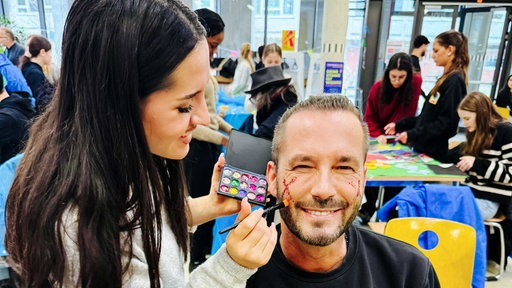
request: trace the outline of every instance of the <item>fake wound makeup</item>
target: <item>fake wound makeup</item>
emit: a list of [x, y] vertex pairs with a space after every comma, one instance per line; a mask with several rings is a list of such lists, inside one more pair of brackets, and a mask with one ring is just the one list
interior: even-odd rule
[[237, 130], [232, 130], [226, 153], [226, 163], [222, 170], [220, 184], [219, 182], [218, 193], [225, 196], [235, 198], [240, 200], [247, 196], [249, 202], [258, 205], [264, 206], [266, 202], [266, 196], [268, 184], [265, 177], [266, 167], [271, 158], [271, 141], [244, 133]]

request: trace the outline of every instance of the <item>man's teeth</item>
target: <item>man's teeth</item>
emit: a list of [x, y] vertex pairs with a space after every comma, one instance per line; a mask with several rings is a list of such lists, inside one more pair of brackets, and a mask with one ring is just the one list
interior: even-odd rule
[[320, 211], [310, 210], [306, 210], [306, 212], [312, 215], [321, 216], [325, 216], [329, 215], [333, 213], [333, 211]]

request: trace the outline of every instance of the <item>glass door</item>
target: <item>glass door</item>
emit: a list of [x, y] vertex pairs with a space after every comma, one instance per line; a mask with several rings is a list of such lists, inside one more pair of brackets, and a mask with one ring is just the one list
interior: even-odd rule
[[496, 67], [500, 46], [502, 39], [502, 32], [504, 28], [507, 12], [505, 7], [484, 8], [469, 8], [461, 9], [461, 30], [468, 39], [468, 43], [470, 59], [470, 63], [468, 71], [468, 76], [469, 80], [468, 91], [479, 91], [491, 97], [495, 77], [495, 73], [499, 73], [500, 69]]

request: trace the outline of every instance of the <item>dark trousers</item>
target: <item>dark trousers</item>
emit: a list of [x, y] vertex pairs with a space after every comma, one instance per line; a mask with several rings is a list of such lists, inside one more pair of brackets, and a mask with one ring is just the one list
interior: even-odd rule
[[[497, 229], [494, 229], [494, 233], [490, 235], [490, 231], [488, 226], [486, 226], [487, 240], [487, 259], [495, 261], [496, 263], [500, 263], [501, 252], [501, 248], [499, 232]], [[499, 223], [502, 227], [504, 231], [505, 245], [505, 261], [507, 261], [507, 257], [512, 251], [512, 220], [508, 219], [508, 218]]]
[[[194, 198], [207, 195], [210, 191], [211, 181], [214, 166], [221, 152], [221, 146], [206, 142], [193, 139], [190, 144], [190, 151], [184, 160], [185, 172], [190, 196]], [[211, 221], [198, 226], [196, 231], [191, 235], [190, 263], [190, 270], [192, 270], [198, 265], [206, 260], [206, 255], [210, 254], [213, 236], [212, 235], [212, 229], [215, 221]]]
[[[366, 224], [371, 218], [376, 211], [376, 206], [378, 198], [379, 191], [379, 187], [369, 186], [365, 188], [365, 192], [364, 190], [366, 201], [361, 207], [359, 211], [359, 215]], [[386, 188], [385, 186], [383, 203], [385, 203], [397, 195], [404, 187], [400, 186], [401, 187], [395, 187], [391, 186]]]

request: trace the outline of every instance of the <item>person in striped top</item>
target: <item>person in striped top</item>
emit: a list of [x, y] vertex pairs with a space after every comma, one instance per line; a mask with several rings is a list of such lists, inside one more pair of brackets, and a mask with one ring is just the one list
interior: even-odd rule
[[[475, 195], [476, 201], [483, 219], [487, 219], [503, 214], [507, 217], [501, 224], [505, 231], [507, 242], [505, 246], [506, 256], [512, 251], [512, 151], [512, 123], [503, 119], [493, 106], [491, 99], [483, 93], [477, 92], [472, 92], [463, 98], [458, 107], [457, 112], [463, 124], [466, 128], [466, 135], [467, 141], [456, 148], [459, 156], [456, 166], [462, 171], [468, 174], [464, 184], [470, 187]], [[492, 252], [488, 250], [488, 259], [499, 261], [499, 252], [496, 260]], [[492, 249], [489, 242], [488, 247]]]

